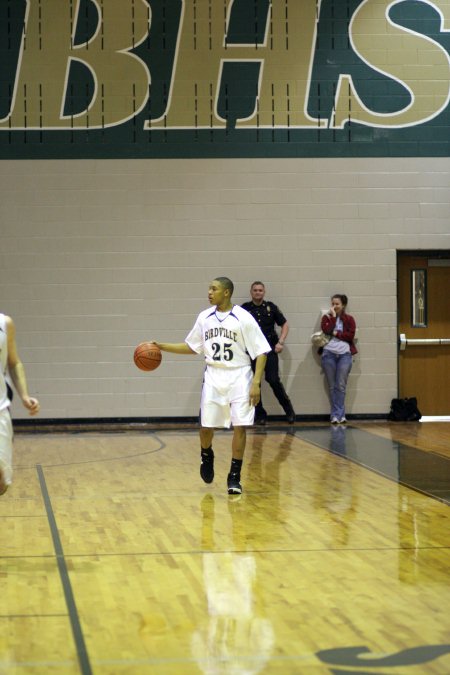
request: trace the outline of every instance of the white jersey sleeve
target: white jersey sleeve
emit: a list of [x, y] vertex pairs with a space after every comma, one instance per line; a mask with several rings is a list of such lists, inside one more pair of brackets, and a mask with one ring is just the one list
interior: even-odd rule
[[184, 341], [194, 352], [205, 354], [205, 360], [208, 365], [223, 368], [235, 368], [249, 365], [250, 361], [260, 355], [269, 352], [271, 348], [255, 320], [247, 311], [236, 305], [226, 315], [218, 314], [215, 307], [202, 311], [198, 317], [194, 326]]
[[199, 354], [203, 353], [203, 343], [202, 316], [204, 313], [203, 311], [198, 317], [193, 327], [185, 339], [185, 343], [195, 352]]
[[239, 317], [242, 327], [246, 348], [252, 360], [256, 359], [258, 355], [270, 353], [271, 347], [261, 330], [257, 322], [252, 315], [241, 307], [235, 306], [233, 310]]

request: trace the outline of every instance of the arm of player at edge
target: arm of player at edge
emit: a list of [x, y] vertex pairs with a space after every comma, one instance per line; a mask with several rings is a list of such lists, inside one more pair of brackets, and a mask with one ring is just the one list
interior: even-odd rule
[[260, 399], [261, 382], [265, 367], [267, 358], [266, 354], [261, 354], [256, 358], [255, 365], [255, 370], [254, 375], [250, 389], [250, 405], [255, 406], [257, 405]]
[[18, 354], [16, 342], [16, 335], [15, 324], [11, 317], [7, 317], [8, 362], [8, 370], [15, 388], [25, 408], [27, 408], [31, 416], [39, 413], [40, 405], [37, 399], [29, 395], [24, 366]]
[[161, 351], [179, 354], [196, 354], [196, 352], [189, 347], [186, 343], [161, 343], [154, 341], [150, 341], [157, 346]]

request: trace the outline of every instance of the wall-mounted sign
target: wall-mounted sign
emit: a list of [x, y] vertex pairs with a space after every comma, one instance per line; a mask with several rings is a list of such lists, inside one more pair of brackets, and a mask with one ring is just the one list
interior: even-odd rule
[[407, 156], [448, 156], [450, 152], [450, 0], [186, 0], [0, 0], [0, 158], [35, 157], [222, 157]]

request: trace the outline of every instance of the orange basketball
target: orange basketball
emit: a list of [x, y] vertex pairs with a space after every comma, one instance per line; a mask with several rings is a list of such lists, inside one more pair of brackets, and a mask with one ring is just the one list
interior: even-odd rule
[[143, 342], [137, 346], [134, 352], [134, 364], [140, 369], [144, 371], [151, 371], [155, 369], [160, 365], [162, 357], [161, 351], [156, 344], [149, 342]]

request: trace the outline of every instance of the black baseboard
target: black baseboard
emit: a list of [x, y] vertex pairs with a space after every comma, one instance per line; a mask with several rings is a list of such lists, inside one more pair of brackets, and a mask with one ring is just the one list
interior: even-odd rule
[[[164, 428], [197, 427], [199, 423], [198, 416], [194, 417], [126, 417], [104, 418], [33, 418], [15, 419], [13, 423], [15, 432], [46, 432], [69, 431], [104, 431], [133, 430], [157, 428]], [[296, 415], [296, 424], [329, 421], [329, 414]], [[354, 421], [387, 420], [387, 414], [352, 414], [346, 416], [349, 422]], [[286, 418], [282, 415], [269, 415], [267, 419], [268, 423], [286, 423]]]

